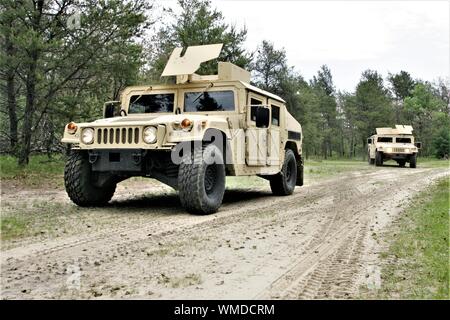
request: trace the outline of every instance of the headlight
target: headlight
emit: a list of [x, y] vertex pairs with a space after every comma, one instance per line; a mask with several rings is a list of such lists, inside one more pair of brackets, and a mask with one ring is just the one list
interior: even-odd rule
[[404, 151], [406, 152], [404, 153], [409, 153], [410, 151], [409, 147], [408, 149], [407, 147]]
[[157, 135], [156, 137], [157, 131], [156, 127], [150, 126], [148, 127], [146, 127], [143, 131], [143, 139], [145, 143], [150, 144], [154, 143], [156, 141]]
[[94, 129], [90, 128], [84, 128], [82, 132], [81, 139], [81, 141], [85, 144], [92, 144], [94, 140]]
[[386, 148], [386, 152], [388, 153], [392, 152], [392, 148], [388, 148], [390, 147]]

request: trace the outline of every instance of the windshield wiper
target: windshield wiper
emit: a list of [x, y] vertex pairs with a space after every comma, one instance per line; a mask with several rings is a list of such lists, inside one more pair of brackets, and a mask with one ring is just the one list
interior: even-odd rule
[[214, 86], [213, 82], [212, 84], [211, 82], [196, 98], [193, 102], [194, 103], [210, 88]]
[[[133, 101], [132, 104], [136, 103], [144, 94], [140, 94], [136, 99], [136, 100]], [[152, 86], [150, 86], [143, 92], [147, 93], [147, 92], [152, 90]]]

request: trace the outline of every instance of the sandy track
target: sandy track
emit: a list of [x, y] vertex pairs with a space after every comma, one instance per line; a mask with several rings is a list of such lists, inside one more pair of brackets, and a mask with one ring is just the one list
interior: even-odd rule
[[[294, 195], [287, 197], [273, 197], [268, 190], [229, 190], [224, 205], [217, 214], [208, 216], [194, 216], [184, 213], [178, 206], [176, 195], [171, 194], [160, 196], [157, 207], [145, 209], [148, 216], [144, 219], [129, 219], [128, 223], [108, 224], [98, 231], [32, 243], [24, 242], [1, 252], [1, 272], [2, 298], [103, 298], [194, 299], [278, 298], [284, 299], [351, 298], [357, 297], [359, 287], [371, 278], [367, 271], [376, 264], [377, 244], [373, 236], [385, 228], [395, 216], [401, 212], [404, 203], [438, 177], [449, 174], [449, 170], [437, 169], [385, 167], [353, 172], [296, 189]], [[126, 212], [129, 201], [119, 197], [114, 202]], [[68, 206], [67, 200], [61, 195], [60, 201]], [[398, 185], [408, 186], [398, 191]], [[168, 208], [159, 204], [170, 204]]]

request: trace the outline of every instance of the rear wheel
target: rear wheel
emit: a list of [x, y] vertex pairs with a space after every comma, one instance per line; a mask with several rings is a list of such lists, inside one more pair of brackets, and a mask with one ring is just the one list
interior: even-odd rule
[[410, 158], [410, 168], [416, 168], [417, 155], [415, 154], [413, 154]]
[[382, 152], [378, 151], [376, 151], [375, 164], [377, 166], [382, 166], [383, 164], [383, 157]]
[[292, 150], [288, 149], [285, 153], [285, 158], [281, 172], [274, 176], [270, 180], [270, 185], [272, 192], [276, 195], [288, 195], [292, 194], [295, 188], [297, 177], [297, 164], [295, 156]]
[[303, 186], [304, 182], [304, 165], [302, 157], [301, 157], [296, 161], [297, 163], [297, 174], [296, 185], [299, 186]]
[[195, 150], [192, 155], [187, 155], [182, 161], [179, 168], [178, 181], [179, 195], [182, 206], [190, 213], [201, 214], [210, 214], [216, 212], [220, 206], [222, 202], [225, 190], [225, 167], [223, 159], [223, 154], [217, 146], [211, 144], [201, 149]]
[[80, 206], [102, 206], [108, 203], [114, 194], [117, 183], [112, 179], [105, 181], [100, 187], [96, 183], [98, 178], [97, 173], [93, 172], [86, 153], [76, 151], [72, 151], [66, 163], [64, 174], [64, 179], [66, 191], [70, 199], [76, 204]]
[[400, 167], [405, 167], [405, 165], [406, 161], [404, 160], [399, 160], [398, 163]]
[[368, 154], [368, 161], [369, 165], [373, 165], [375, 163], [375, 159], [371, 158], [370, 155], [370, 151]]

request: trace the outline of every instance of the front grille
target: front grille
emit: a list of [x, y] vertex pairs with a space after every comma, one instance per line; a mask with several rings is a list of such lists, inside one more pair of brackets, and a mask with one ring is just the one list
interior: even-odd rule
[[400, 153], [405, 151], [404, 148], [393, 148], [393, 152], [395, 152]]
[[112, 144], [121, 145], [127, 145], [136, 144], [140, 143], [141, 138], [140, 137], [140, 128], [132, 127], [128, 127], [126, 128], [97, 128], [96, 130], [97, 144], [104, 145], [114, 145]]

